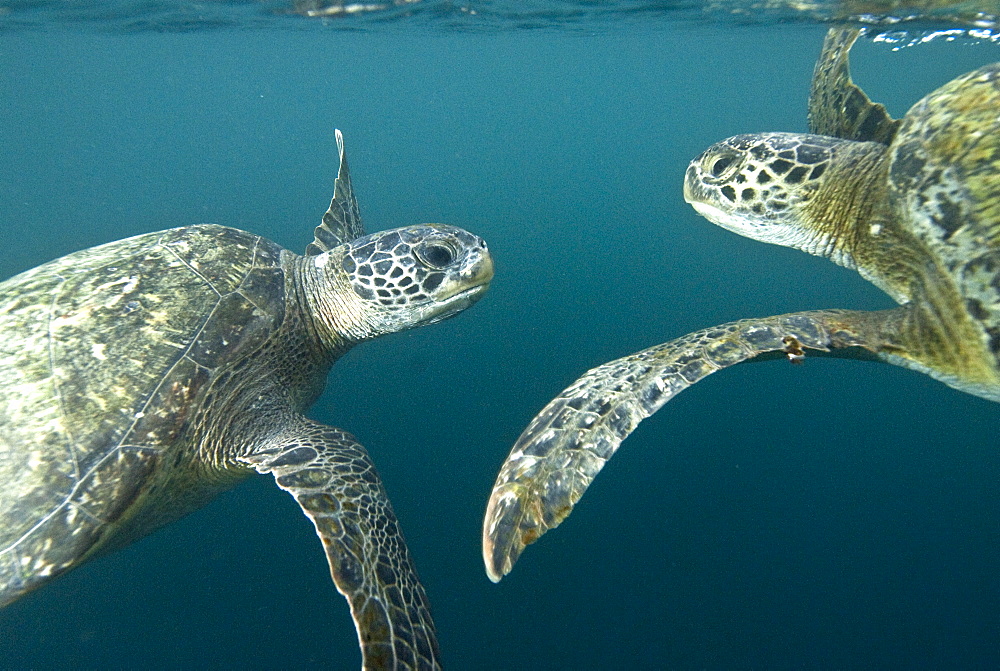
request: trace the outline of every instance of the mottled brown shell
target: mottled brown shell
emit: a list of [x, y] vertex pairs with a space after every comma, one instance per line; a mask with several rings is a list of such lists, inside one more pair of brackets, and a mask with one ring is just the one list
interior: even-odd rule
[[95, 550], [114, 525], [124, 519], [162, 474], [191, 459], [175, 439], [188, 429], [216, 372], [259, 346], [280, 324], [284, 314], [284, 278], [278, 246], [256, 235], [209, 224], [143, 235], [78, 252], [37, 267], [0, 284], [0, 486], [0, 606], [47, 578], [58, 574]]
[[1000, 359], [1000, 63], [986, 66], [957, 78], [923, 98], [906, 115], [890, 151], [889, 191], [892, 210], [916, 237], [924, 243], [947, 274], [953, 279], [970, 318], [981, 327], [983, 344], [993, 354], [995, 367]]

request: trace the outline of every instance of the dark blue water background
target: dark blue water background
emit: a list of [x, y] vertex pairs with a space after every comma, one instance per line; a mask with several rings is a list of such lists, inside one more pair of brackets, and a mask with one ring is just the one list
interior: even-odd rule
[[[921, 375], [889, 366], [825, 360], [744, 365], [704, 380], [639, 427], [561, 528], [545, 536], [498, 586], [485, 578], [480, 555], [481, 516], [497, 470], [522, 428], [545, 403], [589, 367], [711, 324], [814, 307], [883, 308], [892, 302], [854, 273], [823, 259], [742, 239], [699, 218], [680, 197], [686, 162], [714, 141], [740, 132], [805, 129], [805, 96], [825, 28], [813, 25], [693, 26], [663, 22], [650, 27], [620, 26], [590, 34], [542, 30], [473, 35], [425, 29], [352, 32], [228, 31], [126, 36], [67, 31], [3, 33], [0, 47], [0, 273], [3, 277], [80, 248], [147, 231], [207, 221], [241, 227], [302, 251], [329, 201], [336, 166], [333, 127], [343, 129], [363, 216], [370, 230], [428, 221], [458, 224], [486, 237], [496, 257], [496, 280], [485, 300], [451, 321], [362, 345], [339, 362], [311, 417], [349, 429], [368, 446], [385, 482], [434, 608], [445, 664], [453, 669], [993, 667], [1000, 663], [1000, 455], [997, 451], [998, 405], [956, 392]], [[90, 563], [0, 612], [0, 666], [12, 668], [357, 668], [361, 660], [346, 604], [333, 588], [313, 527], [269, 477], [255, 477], [198, 512], [112, 556]], [[1000, 55], [996, 45], [938, 42], [898, 51], [864, 42], [854, 50], [856, 79], [898, 116], [927, 91]]]

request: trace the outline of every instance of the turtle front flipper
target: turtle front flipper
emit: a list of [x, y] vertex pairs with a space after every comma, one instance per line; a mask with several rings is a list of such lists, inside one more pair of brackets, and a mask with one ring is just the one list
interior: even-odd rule
[[495, 583], [511, 570], [524, 548], [566, 518], [598, 472], [636, 426], [677, 394], [717, 370], [770, 353], [799, 361], [807, 349], [847, 358], [865, 357], [864, 350], [880, 352], [896, 350], [885, 335], [895, 332], [907, 311], [906, 307], [878, 312], [844, 311], [814, 311], [738, 321], [699, 331], [591, 369], [548, 404], [524, 430], [501, 468], [488, 503], [483, 528], [483, 555], [488, 575]]
[[278, 447], [271, 446], [243, 459], [262, 473], [272, 473], [278, 485], [293, 496], [313, 523], [323, 543], [336, 589], [348, 599], [362, 651], [364, 669], [440, 669], [439, 651], [433, 622], [425, 593], [416, 573], [398, 523], [380, 479], [364, 447], [345, 431], [308, 421], [295, 436], [289, 438], [287, 432]]
[[305, 254], [309, 256], [322, 253], [342, 244], [357, 239], [365, 234], [359, 211], [359, 207], [353, 192], [342, 134], [339, 130], [335, 130], [336, 143], [338, 147], [339, 167], [334, 187], [334, 194], [329, 209], [324, 215], [320, 224], [314, 231], [314, 241], [307, 246]]
[[820, 55], [814, 69], [808, 108], [808, 116], [810, 133], [858, 141], [871, 141], [889, 145], [895, 137], [901, 122], [890, 117], [884, 105], [872, 102], [862, 89], [853, 82], [850, 73], [849, 52], [860, 33], [860, 29], [840, 26], [831, 28], [828, 32]]

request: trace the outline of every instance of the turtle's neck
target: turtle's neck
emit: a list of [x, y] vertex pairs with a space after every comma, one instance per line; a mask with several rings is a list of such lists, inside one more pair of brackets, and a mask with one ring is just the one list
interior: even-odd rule
[[348, 279], [340, 265], [341, 252], [336, 249], [316, 255], [295, 257], [292, 263], [291, 283], [295, 298], [294, 303], [303, 323], [313, 336], [319, 352], [331, 362], [339, 357], [358, 342], [379, 335], [377, 321], [371, 313], [371, 307], [354, 292]]
[[807, 251], [829, 258], [837, 264], [861, 270], [870, 264], [873, 245], [882, 245], [880, 237], [891, 236], [893, 232], [887, 229], [883, 210], [887, 194], [886, 184], [888, 165], [888, 151], [884, 144], [869, 142], [845, 142], [837, 147], [836, 160], [832, 162], [817, 191], [812, 195], [804, 209], [804, 219], [814, 236], [814, 248]]

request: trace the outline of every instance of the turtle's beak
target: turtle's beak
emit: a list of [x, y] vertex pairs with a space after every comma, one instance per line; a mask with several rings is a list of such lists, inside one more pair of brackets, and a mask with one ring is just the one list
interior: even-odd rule
[[691, 162], [686, 170], [683, 187], [683, 197], [686, 202], [696, 207], [700, 203], [705, 202], [705, 188], [700, 178], [700, 172], [699, 168], [701, 157], [700, 156]]
[[435, 298], [442, 302], [461, 294], [474, 293], [477, 297], [488, 288], [494, 274], [494, 266], [491, 254], [490, 254], [484, 243], [481, 248], [470, 253], [448, 288], [444, 287], [437, 294]]
[[494, 274], [494, 265], [490, 252], [483, 241], [477, 250], [470, 251], [462, 266], [449, 281], [442, 284], [435, 293], [434, 297], [437, 308], [435, 317], [427, 323], [435, 323], [448, 318], [472, 305], [481, 298], [489, 287]]

